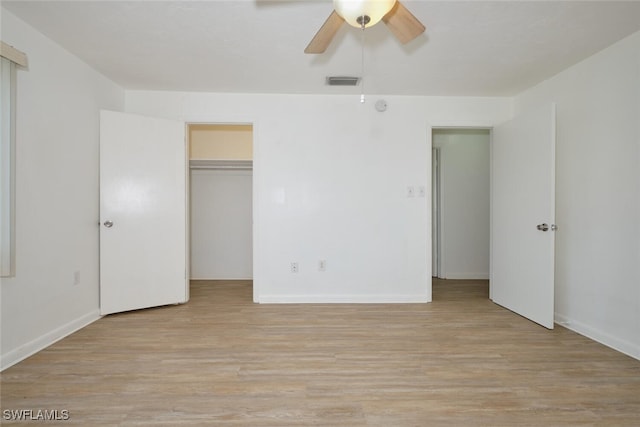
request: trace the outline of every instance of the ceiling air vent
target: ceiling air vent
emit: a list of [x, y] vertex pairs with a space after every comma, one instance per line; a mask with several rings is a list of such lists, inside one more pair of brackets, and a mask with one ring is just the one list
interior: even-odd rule
[[360, 77], [344, 76], [330, 76], [326, 78], [326, 84], [332, 86], [357, 86], [360, 80]]

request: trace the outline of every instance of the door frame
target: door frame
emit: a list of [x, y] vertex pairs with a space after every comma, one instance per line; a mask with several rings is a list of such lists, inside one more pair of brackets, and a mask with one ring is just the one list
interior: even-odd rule
[[[493, 146], [493, 128], [496, 124], [495, 121], [479, 122], [463, 122], [454, 121], [445, 123], [428, 123], [428, 133], [429, 155], [427, 162], [432, 168], [433, 164], [433, 149], [437, 148], [433, 142], [433, 131], [445, 129], [452, 130], [458, 129], [462, 130], [466, 129], [483, 130], [489, 130], [489, 150], [490, 160], [489, 169], [491, 173], [492, 167], [491, 161]], [[442, 264], [443, 260], [441, 251], [442, 233], [442, 217], [436, 218], [438, 230], [437, 240], [438, 244], [437, 250], [440, 251], [437, 255], [438, 263], [438, 274], [442, 274]], [[431, 248], [434, 250], [434, 218], [435, 212], [432, 204], [433, 194], [428, 199], [429, 206], [428, 211], [432, 213], [431, 221], [429, 223], [429, 235]], [[492, 282], [493, 260], [490, 255], [489, 276], [489, 300], [492, 296]], [[490, 196], [489, 228], [492, 223], [493, 207], [490, 197], [493, 186], [493, 176], [490, 172]], [[440, 191], [438, 203], [438, 211], [437, 215], [441, 215], [439, 211], [442, 206], [442, 192]], [[490, 228], [489, 247], [490, 254], [492, 252], [492, 243], [491, 230]], [[429, 282], [429, 294], [432, 295], [432, 279]], [[430, 264], [433, 264], [434, 253], [431, 254]], [[428, 179], [434, 179], [432, 169]], [[433, 182], [429, 182], [429, 187], [433, 192]], [[441, 165], [438, 172], [442, 173]]]
[[441, 151], [439, 147], [434, 147], [432, 142], [431, 155], [432, 153], [431, 166], [432, 166], [431, 175], [432, 182], [431, 183], [431, 213], [432, 233], [431, 237], [432, 257], [432, 277], [441, 278], [442, 272], [441, 222], [441, 174], [440, 167]]
[[259, 258], [258, 241], [257, 219], [258, 193], [257, 189], [259, 184], [256, 171], [260, 169], [257, 166], [257, 134], [258, 124], [256, 120], [215, 120], [204, 119], [200, 120], [185, 120], [186, 131], [185, 146], [187, 161], [187, 230], [188, 276], [191, 281], [191, 273], [190, 269], [191, 261], [191, 190], [190, 155], [190, 126], [195, 125], [209, 125], [213, 126], [236, 125], [248, 125], [252, 126], [252, 265], [253, 275], [252, 273], [253, 302], [259, 302], [259, 282], [256, 278], [258, 275]]

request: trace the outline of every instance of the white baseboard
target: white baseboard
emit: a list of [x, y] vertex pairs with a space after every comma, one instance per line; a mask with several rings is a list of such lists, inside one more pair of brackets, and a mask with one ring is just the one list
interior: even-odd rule
[[0, 365], [0, 372], [14, 365], [49, 346], [101, 318], [99, 311], [96, 310], [57, 328], [1, 356]]
[[318, 303], [322, 304], [327, 303], [361, 304], [374, 303], [426, 303], [431, 301], [427, 294], [420, 294], [418, 295], [260, 295], [257, 302], [264, 304], [310, 303]]
[[557, 313], [554, 313], [555, 323], [613, 349], [636, 359], [640, 360], [640, 345], [618, 338], [602, 331], [591, 327], [583, 323], [579, 322]]
[[489, 280], [489, 273], [445, 273], [445, 279], [458, 280]]
[[241, 281], [253, 280], [253, 277], [239, 278], [225, 278], [197, 277], [191, 277], [190, 280], [199, 281], [236, 281], [243, 280]]

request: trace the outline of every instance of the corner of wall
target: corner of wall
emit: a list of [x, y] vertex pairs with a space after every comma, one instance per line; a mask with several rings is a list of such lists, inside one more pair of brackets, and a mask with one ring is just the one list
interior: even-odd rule
[[0, 371], [3, 371], [62, 339], [98, 320], [101, 318], [98, 310], [94, 311], [46, 333], [18, 347], [0, 355]]

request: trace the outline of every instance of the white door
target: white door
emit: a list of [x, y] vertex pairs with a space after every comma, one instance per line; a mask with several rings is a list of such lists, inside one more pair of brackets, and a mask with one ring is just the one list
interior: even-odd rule
[[187, 165], [185, 139], [185, 126], [183, 122], [101, 110], [100, 123], [100, 311], [104, 314], [184, 302], [188, 300], [186, 215], [187, 211], [186, 184]]
[[496, 303], [550, 329], [554, 327], [554, 263], [555, 193], [555, 105], [548, 105], [534, 111], [527, 112], [493, 129], [492, 142], [492, 158], [491, 283], [491, 299]]

